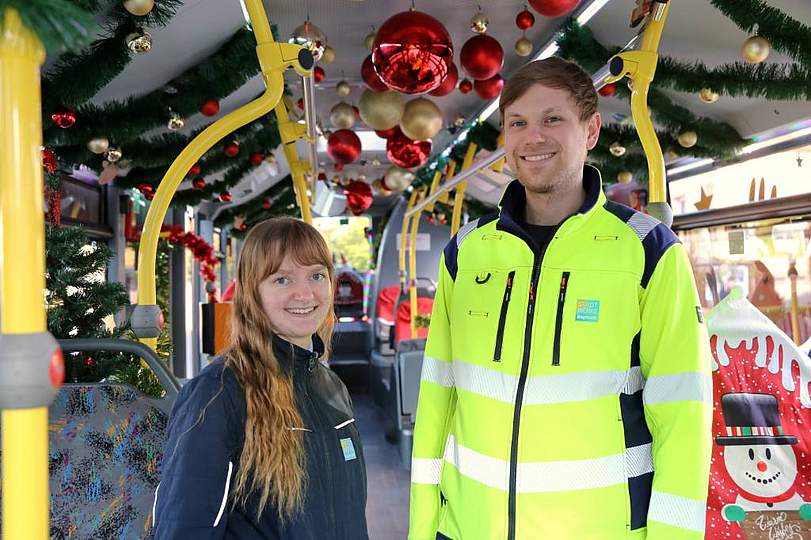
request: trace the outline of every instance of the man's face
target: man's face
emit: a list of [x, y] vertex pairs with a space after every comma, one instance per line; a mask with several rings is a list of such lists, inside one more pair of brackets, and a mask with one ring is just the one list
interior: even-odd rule
[[598, 138], [601, 122], [599, 113], [595, 113], [590, 119], [581, 122], [578, 108], [568, 91], [536, 84], [504, 110], [504, 124], [506, 160], [510, 168], [527, 191], [539, 194], [547, 194], [572, 189], [572, 184], [579, 181], [587, 152], [595, 146]]

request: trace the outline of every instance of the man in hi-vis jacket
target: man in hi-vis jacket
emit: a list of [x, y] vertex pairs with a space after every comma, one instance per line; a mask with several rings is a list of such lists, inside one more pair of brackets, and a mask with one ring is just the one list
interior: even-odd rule
[[506, 188], [498, 210], [465, 225], [445, 248], [425, 354], [414, 435], [409, 540], [694, 540], [703, 539], [711, 448], [712, 391], [709, 343], [690, 265], [683, 246], [668, 227], [649, 216], [605, 199], [598, 170], [585, 164], [587, 152], [597, 144], [601, 123], [592, 79], [576, 65], [555, 57], [525, 65], [505, 86], [500, 101], [507, 162], [516, 179]]

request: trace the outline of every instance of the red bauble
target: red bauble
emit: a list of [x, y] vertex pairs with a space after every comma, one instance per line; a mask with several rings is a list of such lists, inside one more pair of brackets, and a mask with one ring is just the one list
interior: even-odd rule
[[500, 94], [504, 85], [504, 81], [500, 75], [501, 74], [496, 74], [496, 75], [486, 80], [477, 80], [474, 84], [474, 88], [477, 94], [483, 99], [492, 99], [498, 97]]
[[616, 83], [609, 83], [600, 88], [598, 91], [600, 95], [608, 97], [613, 96], [616, 92]]
[[524, 9], [523, 11], [519, 12], [516, 18], [515, 22], [517, 27], [522, 30], [526, 30], [532, 27], [535, 22], [535, 18], [533, 14], [528, 10]]
[[326, 173], [322, 172], [318, 174], [317, 179], [320, 181], [325, 181], [327, 180], [327, 176]]
[[502, 47], [497, 40], [485, 34], [477, 34], [466, 42], [462, 48], [460, 55], [460, 60], [462, 66], [470, 77], [477, 80], [484, 80], [492, 77], [499, 72], [502, 67], [504, 55]]
[[189, 170], [187, 173], [187, 176], [196, 176], [200, 175], [202, 169], [200, 163], [195, 163]]
[[464, 94], [466, 94], [473, 90], [473, 84], [470, 80], [466, 79], [463, 79], [459, 84], [459, 91]]
[[325, 73], [324, 69], [319, 66], [316, 66], [313, 70], [313, 75], [315, 83], [320, 82], [325, 78]]
[[372, 57], [370, 53], [364, 60], [361, 67], [361, 74], [362, 78], [369, 89], [376, 92], [380, 92], [388, 90], [388, 86], [382, 81], [375, 71], [372, 62]]
[[220, 106], [217, 100], [213, 99], [209, 99], [204, 102], [201, 107], [200, 110], [201, 113], [206, 116], [214, 116], [219, 112]]
[[329, 136], [327, 144], [327, 152], [332, 159], [337, 163], [342, 164], [352, 163], [358, 158], [361, 152], [361, 141], [354, 131], [347, 129], [341, 129], [335, 131]]
[[370, 185], [361, 181], [351, 181], [344, 190], [346, 197], [347, 206], [353, 215], [357, 216], [361, 214], [371, 206], [373, 201], [373, 193]]
[[155, 193], [154, 188], [151, 184], [147, 183], [138, 184], [137, 189], [142, 192], [145, 197], [149, 200], [153, 200]]
[[425, 13], [414, 10], [399, 13], [389, 18], [377, 31], [373, 48], [372, 61], [375, 70], [380, 78], [389, 88], [408, 94], [419, 94], [432, 91], [438, 87], [445, 78], [453, 58], [453, 48], [450, 36], [446, 28], [435, 18]]
[[400, 131], [400, 129], [398, 125], [385, 130], [375, 130], [375, 132], [379, 137], [384, 139], [388, 139], [392, 137]]
[[450, 94], [456, 87], [459, 75], [458, 73], [458, 69], [454, 63], [450, 63], [447, 75], [441, 84], [435, 89], [428, 94], [439, 97]]
[[42, 163], [44, 168], [50, 173], [54, 173], [58, 168], [58, 163], [56, 155], [50, 148], [46, 147], [42, 149]]
[[228, 157], [232, 158], [238, 155], [240, 150], [239, 143], [236, 141], [231, 141], [224, 146], [224, 154]]
[[304, 102], [303, 98], [299, 98], [296, 103], [298, 109], [302, 111], [304, 110]]
[[270, 199], [265, 199], [262, 204], [262, 207], [265, 209], [271, 209], [273, 205], [273, 201]]
[[230, 202], [233, 198], [231, 193], [227, 191], [224, 191], [220, 193], [219, 197], [220, 201], [225, 202]]
[[386, 154], [389, 161], [393, 164], [406, 169], [418, 167], [426, 163], [430, 155], [431, 149], [431, 140], [415, 141], [407, 137], [401, 132], [388, 139], [386, 147]]
[[264, 156], [262, 153], [258, 152], [252, 152], [249, 156], [249, 161], [253, 166], [257, 166], [261, 164], [264, 160]]
[[206, 183], [205, 179], [201, 176], [198, 176], [193, 179], [192, 183], [193, 187], [197, 189], [201, 189], [205, 187]]
[[342, 163], [335, 163], [334, 168], [337, 172], [339, 172], [343, 171], [344, 167], [344, 164]]
[[568, 14], [576, 7], [580, 0], [529, 0], [529, 4], [542, 15], [549, 17], [557, 17]]
[[54, 122], [59, 128], [66, 129], [71, 127], [76, 123], [76, 118], [75, 111], [66, 109], [61, 109], [51, 115], [51, 118]]

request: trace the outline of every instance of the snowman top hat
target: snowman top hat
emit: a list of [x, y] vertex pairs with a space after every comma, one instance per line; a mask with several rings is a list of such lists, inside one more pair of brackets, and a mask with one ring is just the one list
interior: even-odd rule
[[797, 437], [784, 434], [780, 419], [777, 398], [769, 394], [743, 393], [732, 393], [721, 396], [721, 402], [726, 425], [726, 436], [720, 436], [715, 439], [720, 446], [735, 445], [792, 445], [797, 443]]

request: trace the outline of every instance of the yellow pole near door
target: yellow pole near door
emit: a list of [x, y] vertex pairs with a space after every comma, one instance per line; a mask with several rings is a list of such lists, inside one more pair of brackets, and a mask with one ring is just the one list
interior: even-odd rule
[[[459, 230], [461, 223], [461, 217], [465, 190], [467, 183], [467, 179], [457, 185], [455, 194], [453, 211], [450, 231], [451, 237]], [[470, 143], [467, 149], [463, 162], [461, 171], [463, 172], [469, 169], [475, 156], [478, 146], [474, 143]]]
[[403, 293], [406, 288], [406, 255], [409, 226], [409, 219], [411, 219], [404, 214], [409, 210], [415, 206], [417, 199], [417, 190], [413, 190], [407, 203], [404, 213], [403, 221], [401, 227], [400, 247], [399, 256], [399, 267], [400, 271], [399, 275], [400, 279], [400, 292]]
[[[417, 338], [416, 325], [416, 317], [418, 313], [417, 283], [416, 260], [416, 242], [420, 219], [421, 211], [417, 211], [411, 218], [410, 246], [409, 255], [409, 272], [410, 294], [410, 321], [411, 339]], [[419, 189], [415, 200], [415, 204], [419, 203], [425, 195], [425, 188]]]

